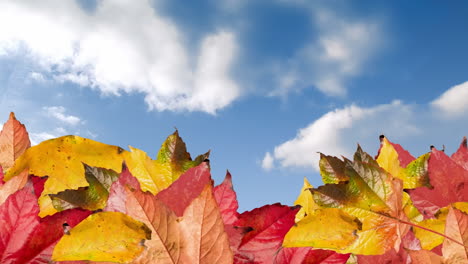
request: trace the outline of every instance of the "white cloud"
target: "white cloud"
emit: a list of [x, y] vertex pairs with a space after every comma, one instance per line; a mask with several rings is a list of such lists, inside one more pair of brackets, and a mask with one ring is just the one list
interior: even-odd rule
[[445, 92], [440, 96], [431, 102], [432, 107], [439, 111], [441, 111], [443, 115], [451, 117], [456, 117], [467, 114], [468, 108], [468, 81], [461, 84], [453, 86]]
[[353, 105], [332, 111], [327, 113], [304, 128], [300, 129], [294, 138], [279, 145], [274, 148], [273, 154], [267, 152], [264, 159], [265, 169], [271, 168], [277, 163], [282, 167], [302, 167], [318, 169], [319, 151], [328, 155], [338, 156], [343, 155], [348, 157], [352, 154], [356, 147], [357, 142], [365, 143], [381, 134], [392, 135], [392, 138], [419, 134], [420, 130], [413, 125], [414, 113], [413, 106], [404, 104], [400, 101], [393, 101], [392, 103], [366, 108]]
[[284, 95], [292, 91], [302, 89], [306, 87], [313, 86], [328, 96], [345, 96], [347, 92], [346, 82], [351, 78], [362, 74], [365, 64], [375, 53], [383, 36], [381, 24], [374, 20], [369, 19], [365, 20], [357, 20], [335, 13], [325, 8], [318, 8], [306, 2], [301, 2], [289, 3], [286, 4], [299, 4], [305, 6], [310, 9], [311, 17], [317, 28], [317, 38], [301, 48], [291, 59], [288, 63], [283, 64], [277, 74], [279, 76], [278, 83], [278, 88], [271, 93], [271, 95]]
[[274, 165], [274, 159], [270, 152], [267, 152], [264, 157], [261, 164], [262, 168], [266, 170], [270, 170], [273, 169]]
[[39, 83], [43, 83], [47, 81], [46, 80], [44, 76], [43, 75], [43, 74], [36, 72], [31, 72], [29, 76], [30, 78], [31, 79]]
[[0, 2], [0, 55], [6, 56], [20, 52], [26, 52], [40, 67], [36, 70], [60, 82], [71, 82], [83, 86], [89, 86], [107, 95], [117, 95], [135, 92], [143, 94], [150, 109], [180, 111], [204, 111], [212, 114], [233, 102], [242, 91], [230, 77], [229, 71], [236, 57], [237, 45], [235, 35], [231, 32], [221, 31], [206, 35], [202, 40], [200, 49], [194, 55], [189, 52], [193, 47], [188, 46], [179, 29], [173, 22], [152, 8], [150, 0], [129, 1], [131, 0], [98, 1], [95, 11], [88, 12], [79, 7], [76, 1], [68, 0], [21, 1], [8, 0]]
[[36, 145], [42, 142], [43, 141], [58, 137], [58, 134], [55, 134], [47, 132], [41, 132], [39, 133], [29, 133], [31, 142], [31, 145]]
[[79, 117], [71, 115], [67, 115], [65, 114], [66, 110], [63, 106], [52, 106], [48, 107], [43, 107], [43, 110], [45, 110], [47, 115], [67, 124], [73, 126], [77, 125], [81, 123], [81, 119]]

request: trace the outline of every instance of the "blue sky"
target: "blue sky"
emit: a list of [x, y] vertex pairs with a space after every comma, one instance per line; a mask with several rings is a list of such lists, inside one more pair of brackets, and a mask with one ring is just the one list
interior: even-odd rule
[[431, 144], [441, 149], [444, 144], [448, 153], [455, 151], [463, 136], [468, 134], [468, 33], [468, 4], [464, 1], [322, 1], [281, 0], [129, 1], [58, 0], [26, 1], [7, 0], [0, 2], [0, 120], [7, 120], [10, 110], [26, 125], [34, 142], [69, 134], [75, 134], [126, 148], [130, 145], [142, 149], [154, 158], [164, 139], [177, 128], [193, 157], [211, 148], [212, 174], [217, 184], [221, 182], [227, 169], [231, 172], [242, 211], [273, 202], [292, 204], [300, 190], [304, 176], [315, 186], [321, 185], [317, 153], [351, 156], [358, 143], [373, 156], [379, 147], [378, 135], [384, 134], [391, 140], [401, 144], [416, 156], [428, 151]]

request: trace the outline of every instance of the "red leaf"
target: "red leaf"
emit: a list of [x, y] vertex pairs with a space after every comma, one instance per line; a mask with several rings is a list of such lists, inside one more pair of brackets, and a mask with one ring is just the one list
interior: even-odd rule
[[277, 255], [275, 260], [274, 263], [279, 264], [299, 264], [304, 263], [304, 261], [311, 249], [310, 247], [296, 247], [294, 248], [282, 248]]
[[468, 170], [468, 154], [467, 139], [468, 138], [464, 137], [460, 145], [458, 151], [451, 155], [452, 160], [462, 167], [466, 170]]
[[468, 200], [468, 192], [465, 188], [468, 183], [468, 170], [466, 170], [460, 166], [443, 152], [433, 148], [431, 156], [428, 162], [428, 171], [431, 185], [433, 186], [433, 189], [422, 187], [412, 190], [408, 190], [411, 197], [416, 208], [423, 214], [425, 218], [433, 218], [435, 213], [441, 208], [455, 202], [466, 201]]
[[199, 165], [195, 167], [191, 168], [181, 175], [180, 178], [173, 183], [167, 188], [157, 194], [158, 199], [159, 199], [163, 202], [179, 217], [183, 215], [184, 211], [188, 206], [203, 190], [206, 185], [211, 182], [209, 167], [207, 163], [205, 161]]
[[268, 205], [241, 214], [235, 225], [246, 228], [251, 228], [251, 232], [246, 233], [234, 257], [235, 263], [273, 263], [276, 256], [280, 250], [285, 235], [294, 224], [295, 215], [299, 211], [299, 207], [289, 207], [278, 204]]
[[223, 182], [219, 185], [214, 188], [213, 193], [214, 191], [214, 196], [217, 202], [225, 225], [230, 225], [237, 221], [239, 214], [237, 211], [238, 209], [238, 203], [235, 191], [233, 189], [231, 175], [228, 171]]
[[302, 263], [305, 264], [342, 264], [346, 263], [349, 258], [350, 254], [340, 254], [330, 250], [315, 249], [311, 249]]
[[138, 181], [130, 172], [126, 167], [121, 173], [119, 179], [112, 184], [110, 190], [106, 208], [105, 207], [104, 211], [113, 211], [118, 212], [127, 213], [126, 204], [127, 196], [127, 192], [124, 187], [128, 187], [135, 190], [141, 190], [140, 185]]
[[37, 216], [39, 209], [36, 197], [33, 192], [33, 188], [30, 184], [10, 196], [0, 208], [0, 263], [4, 264], [9, 263], [50, 263], [53, 247], [64, 234], [63, 224], [66, 223], [72, 227], [88, 216], [92, 212], [77, 209], [64, 211], [58, 214], [41, 219]]

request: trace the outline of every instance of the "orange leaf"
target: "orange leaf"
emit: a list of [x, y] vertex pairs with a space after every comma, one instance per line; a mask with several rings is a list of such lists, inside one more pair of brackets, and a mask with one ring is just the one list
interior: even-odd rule
[[457, 263], [459, 264], [464, 263], [468, 263], [468, 215], [450, 206], [446, 221], [445, 235], [457, 241], [458, 243], [450, 239], [445, 238], [442, 250], [445, 261], [445, 263]]
[[9, 168], [13, 166], [14, 162], [25, 150], [31, 146], [28, 133], [24, 125], [17, 120], [13, 112], [11, 112], [8, 121], [4, 125], [3, 129], [0, 133], [0, 164], [4, 170], [8, 170]]

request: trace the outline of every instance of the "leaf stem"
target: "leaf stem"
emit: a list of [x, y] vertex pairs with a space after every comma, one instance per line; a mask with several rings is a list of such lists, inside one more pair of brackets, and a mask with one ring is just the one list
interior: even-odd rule
[[400, 219], [398, 219], [401, 223], [405, 224], [418, 228], [422, 229], [426, 231], [431, 232], [435, 234], [439, 235], [452, 241], [466, 248], [468, 247], [468, 246], [466, 246], [462, 243], [454, 239], [443, 234], [425, 227], [419, 226], [410, 222], [405, 221]]

